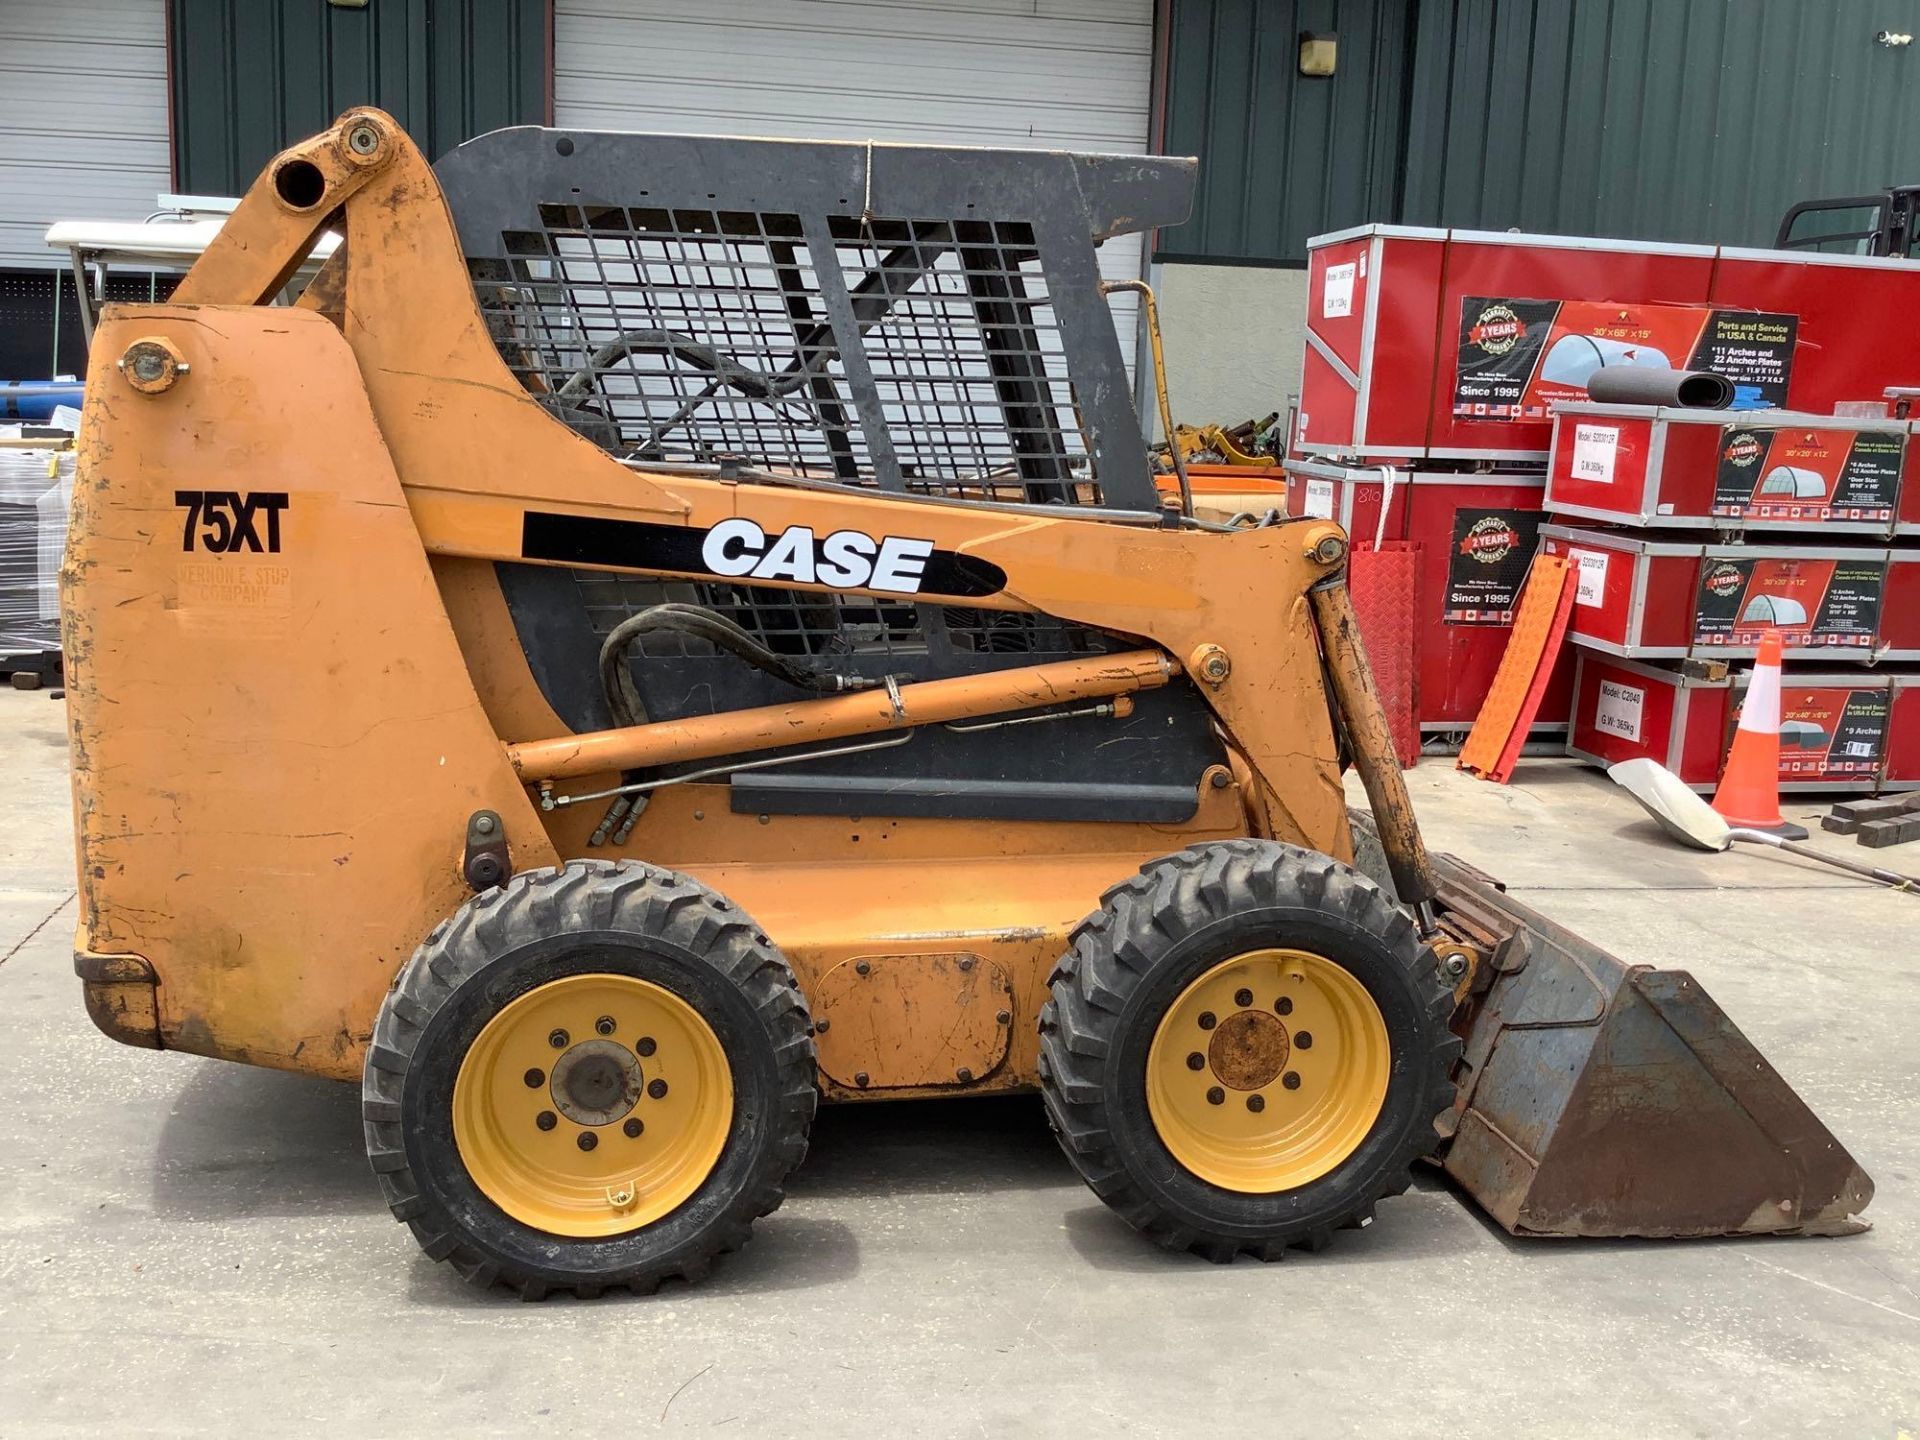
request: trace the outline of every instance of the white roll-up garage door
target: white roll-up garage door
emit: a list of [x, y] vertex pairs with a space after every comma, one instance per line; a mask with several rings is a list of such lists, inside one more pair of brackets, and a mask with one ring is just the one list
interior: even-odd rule
[[153, 210], [155, 196], [170, 189], [165, 0], [63, 0], [56, 4], [23, 3], [6, 3], [0, 16], [0, 266], [50, 267], [67, 263], [43, 243], [47, 226], [59, 219], [141, 220]]
[[[1153, 0], [674, 0], [557, 0], [555, 23], [555, 112], [558, 125], [581, 128], [975, 145], [1137, 153], [1147, 149]], [[1141, 237], [1131, 234], [1100, 247], [1101, 270], [1111, 279], [1141, 276]], [[1134, 299], [1121, 295], [1113, 303], [1125, 358], [1133, 363]]]

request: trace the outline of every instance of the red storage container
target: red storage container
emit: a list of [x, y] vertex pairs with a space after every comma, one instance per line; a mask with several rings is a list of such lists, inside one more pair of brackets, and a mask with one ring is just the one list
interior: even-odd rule
[[1295, 448], [1309, 454], [1405, 459], [1426, 452], [1428, 398], [1435, 364], [1435, 322], [1446, 231], [1375, 225], [1323, 236], [1309, 242], [1308, 305], [1300, 404], [1296, 422]]
[[1883, 789], [1906, 790], [1920, 788], [1920, 676], [1898, 675], [1891, 678], [1890, 730], [1883, 784]]
[[1540, 532], [1547, 553], [1570, 555], [1580, 569], [1570, 631], [1578, 641], [1609, 653], [1644, 659], [1695, 655], [1731, 658], [1751, 656], [1767, 628], [1782, 630], [1788, 658], [1864, 663], [1920, 658], [1920, 552], [1841, 546], [1706, 545], [1642, 539], [1630, 533], [1547, 524]]
[[1888, 386], [1920, 386], [1920, 357], [1910, 340], [1915, 315], [1920, 313], [1920, 266], [1910, 260], [1724, 247], [1719, 251], [1709, 297], [1713, 303], [1745, 309], [1782, 312], [1799, 317], [1791, 404], [1798, 410], [1827, 415], [1840, 403], [1881, 401]]
[[[1842, 402], [1879, 402], [1889, 385], [1920, 386], [1920, 357], [1910, 357], [1904, 331], [1920, 308], [1920, 267], [1909, 261], [1554, 236], [1370, 226], [1310, 239], [1307, 338], [1295, 448], [1304, 454], [1361, 458], [1543, 460], [1550, 441], [1549, 401], [1583, 398], [1585, 375], [1602, 362], [1718, 369], [1747, 392], [1746, 401], [1828, 416]], [[1920, 534], [1920, 503], [1911, 516]]]
[[1907, 422], [1888, 420], [1846, 419], [1787, 411], [1728, 412], [1570, 402], [1556, 407], [1545, 506], [1557, 515], [1670, 529], [1780, 530], [1887, 537], [1892, 533], [1907, 477], [1920, 453]]
[[[1341, 522], [1357, 543], [1408, 541], [1418, 548], [1415, 659], [1418, 676], [1416, 711], [1424, 732], [1453, 732], [1468, 729], [1480, 711], [1506, 649], [1515, 603], [1537, 545], [1543, 478], [1540, 474], [1443, 472], [1390, 467], [1348, 467], [1321, 461], [1287, 461], [1289, 510], [1293, 513], [1326, 515]], [[1536, 718], [1536, 728], [1556, 729], [1566, 722], [1571, 684], [1571, 662], [1563, 655]]]
[[[1747, 673], [1706, 678], [1681, 669], [1631, 661], [1578, 646], [1568, 753], [1604, 765], [1642, 756], [1654, 759], [1695, 789], [1710, 791], [1718, 784], [1748, 680]], [[1890, 679], [1872, 672], [1788, 672], [1783, 678], [1779, 781], [1782, 792], [1873, 792], [1889, 754]]]

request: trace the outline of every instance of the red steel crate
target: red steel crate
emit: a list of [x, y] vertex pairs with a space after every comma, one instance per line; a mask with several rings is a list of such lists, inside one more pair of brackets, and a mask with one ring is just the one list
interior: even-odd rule
[[[1880, 402], [1888, 385], [1920, 385], [1920, 359], [1905, 342], [1904, 327], [1920, 309], [1920, 267], [1907, 261], [1556, 236], [1368, 226], [1310, 239], [1307, 339], [1295, 448], [1304, 454], [1372, 459], [1545, 459], [1550, 441], [1549, 400], [1582, 398], [1584, 375], [1571, 358], [1589, 352], [1585, 368], [1600, 360], [1718, 369], [1748, 393], [1743, 400], [1826, 415], [1843, 402]], [[1512, 385], [1511, 368], [1532, 381]], [[1911, 516], [1920, 534], [1920, 503]]]
[[1788, 657], [1840, 663], [1920, 658], [1920, 552], [1844, 546], [1707, 545], [1644, 539], [1625, 532], [1546, 525], [1539, 532], [1547, 553], [1567, 554], [1581, 567], [1571, 630], [1576, 639], [1590, 647], [1633, 658], [1677, 658], [1689, 655], [1735, 658], [1752, 656], [1765, 629], [1781, 629]]
[[1629, 525], [1732, 530], [1785, 530], [1887, 537], [1892, 534], [1906, 474], [1920, 462], [1920, 449], [1907, 422], [1817, 416], [1778, 410], [1736, 412], [1570, 402], [1556, 406], [1545, 506], [1556, 514]]
[[[1417, 713], [1424, 732], [1449, 732], [1467, 729], [1479, 713], [1504, 653], [1520, 586], [1537, 545], [1543, 477], [1538, 473], [1473, 473], [1348, 466], [1292, 459], [1287, 462], [1289, 511], [1325, 515], [1342, 523], [1357, 544], [1406, 541], [1418, 546], [1415, 657], [1418, 676]], [[1571, 662], [1563, 657], [1537, 714], [1535, 728], [1557, 728], [1566, 722], [1571, 684]]]
[[[1602, 765], [1644, 756], [1656, 760], [1693, 788], [1708, 792], [1718, 783], [1748, 681], [1747, 673], [1706, 678], [1675, 668], [1632, 661], [1578, 646], [1568, 753]], [[1783, 678], [1779, 783], [1784, 792], [1874, 792], [1888, 755], [1890, 678], [1869, 672], [1788, 672]]]
[[1920, 386], [1920, 356], [1908, 340], [1915, 315], [1920, 313], [1920, 267], [1910, 260], [1724, 247], [1718, 252], [1709, 299], [1715, 304], [1798, 316], [1796, 359], [1791, 395], [1795, 409], [1829, 415], [1838, 403], [1879, 401], [1888, 386]]
[[1306, 342], [1295, 443], [1304, 453], [1403, 459], [1426, 452], [1427, 400], [1435, 364], [1435, 323], [1445, 231], [1378, 225], [1331, 234], [1310, 242]]
[[1920, 789], [1920, 675], [1896, 675], [1891, 678], [1891, 703], [1890, 732], [1882, 788], [1892, 790]]

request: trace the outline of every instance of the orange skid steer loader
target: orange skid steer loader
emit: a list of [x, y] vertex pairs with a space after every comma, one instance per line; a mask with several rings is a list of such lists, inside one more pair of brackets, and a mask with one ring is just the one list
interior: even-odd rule
[[[1686, 974], [1621, 964], [1420, 843], [1344, 590], [1347, 537], [1327, 520], [1205, 516], [1157, 487], [1115, 327], [1120, 288], [1099, 283], [1097, 242], [1185, 217], [1195, 166], [1179, 159], [519, 130], [483, 135], [432, 166], [386, 114], [362, 109], [275, 158], [167, 304], [110, 306], [95, 333], [63, 594], [81, 906], [75, 965], [96, 1024], [119, 1041], [362, 1081], [366, 1145], [388, 1202], [431, 1256], [530, 1296], [695, 1278], [779, 1203], [818, 1102], [1038, 1090], [1070, 1162], [1102, 1198], [1154, 1241], [1221, 1260], [1326, 1244], [1432, 1158], [1516, 1234], [1843, 1233], [1872, 1193], [1865, 1174]], [[290, 305], [273, 304], [325, 230], [344, 243]], [[1352, 765], [1373, 811], [1349, 816], [1340, 778]]]

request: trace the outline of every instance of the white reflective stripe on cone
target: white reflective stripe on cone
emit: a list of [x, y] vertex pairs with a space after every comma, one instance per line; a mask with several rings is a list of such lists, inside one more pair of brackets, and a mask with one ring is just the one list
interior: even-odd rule
[[1737, 729], [1772, 735], [1778, 735], [1781, 719], [1781, 668], [1778, 662], [1757, 662], [1752, 672], [1746, 698], [1739, 716]]

